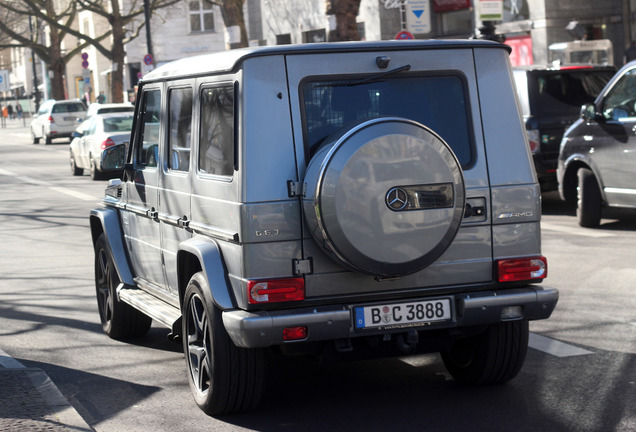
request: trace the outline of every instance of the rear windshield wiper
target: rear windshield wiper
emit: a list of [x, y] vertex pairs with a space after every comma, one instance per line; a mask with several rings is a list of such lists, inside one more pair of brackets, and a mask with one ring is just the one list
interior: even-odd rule
[[403, 66], [387, 71], [365, 78], [356, 81], [352, 81], [343, 85], [347, 87], [356, 86], [371, 83], [382, 79], [388, 76], [404, 71], [409, 71], [412, 66], [408, 64]]

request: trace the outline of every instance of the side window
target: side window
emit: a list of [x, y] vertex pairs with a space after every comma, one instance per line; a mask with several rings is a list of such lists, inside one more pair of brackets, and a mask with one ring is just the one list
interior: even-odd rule
[[168, 148], [168, 168], [173, 170], [184, 171], [188, 172], [190, 159], [191, 143], [191, 129], [192, 109], [193, 93], [191, 88], [179, 88], [175, 89], [171, 89], [169, 95], [169, 131], [170, 129]]
[[203, 173], [225, 176], [232, 176], [234, 171], [234, 90], [232, 84], [220, 87], [204, 88], [201, 93], [201, 120], [199, 146], [199, 170]]
[[603, 107], [602, 112], [605, 118], [609, 120], [618, 120], [626, 118], [636, 117], [636, 70], [631, 70], [626, 73], [614, 86], [610, 91], [603, 102]]
[[143, 167], [157, 167], [158, 152], [161, 100], [161, 92], [157, 90], [144, 91], [142, 98], [141, 109], [142, 117], [139, 131], [140, 131], [139, 139], [137, 143], [136, 154], [137, 163]]

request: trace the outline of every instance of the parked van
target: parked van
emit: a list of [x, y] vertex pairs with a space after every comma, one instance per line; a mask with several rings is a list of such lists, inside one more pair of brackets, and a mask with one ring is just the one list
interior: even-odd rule
[[131, 141], [127, 155], [121, 146], [105, 150], [101, 169], [124, 169], [123, 180], [111, 180], [101, 207], [91, 211], [90, 222], [95, 252], [96, 293], [103, 330], [117, 340], [146, 334], [153, 319], [171, 329], [170, 338], [182, 342], [193, 399], [207, 413], [213, 415], [254, 409], [263, 391], [267, 349], [284, 354], [316, 354], [326, 350], [344, 356], [439, 352], [452, 377], [468, 385], [500, 383], [516, 377], [524, 362], [528, 341], [528, 321], [549, 318], [558, 300], [558, 290], [540, 285], [547, 274], [547, 260], [540, 253], [540, 192], [518, 107], [506, 45], [486, 41], [449, 40], [294, 45], [236, 50], [180, 60], [155, 69], [140, 81]]

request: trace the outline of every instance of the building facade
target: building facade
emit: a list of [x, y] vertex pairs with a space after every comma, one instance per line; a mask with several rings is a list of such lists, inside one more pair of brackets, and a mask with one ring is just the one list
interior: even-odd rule
[[[581, 39], [590, 40], [609, 39], [613, 45], [614, 57], [613, 62], [617, 67], [623, 64], [625, 51], [631, 40], [636, 39], [636, 0], [503, 0], [501, 20], [494, 21], [494, 33], [505, 36], [507, 43], [514, 48], [510, 58], [513, 64], [548, 63], [550, 59], [548, 47], [554, 43]], [[225, 29], [220, 9], [202, 0], [184, 0], [172, 6], [158, 11], [150, 19], [150, 44], [143, 29], [126, 47], [124, 70], [125, 98], [133, 98], [136, 84], [145, 73], [158, 65], [181, 58], [228, 49], [232, 34]], [[361, 0], [357, 26], [361, 39], [370, 41], [412, 37], [418, 39], [479, 37], [484, 23], [479, 20], [480, 4], [485, 0]], [[335, 26], [335, 17], [326, 14], [326, 2], [322, 0], [245, 0], [244, 13], [250, 45], [266, 45], [329, 42]], [[66, 66], [66, 91], [69, 98], [79, 98], [88, 93], [91, 102], [102, 92], [111, 100], [113, 64], [94, 47], [88, 47]], [[33, 93], [32, 65], [29, 50], [10, 50], [12, 56], [22, 57], [11, 61], [11, 79], [17, 95]], [[104, 33], [109, 25], [103, 18], [89, 12], [80, 12], [75, 24], [82, 33], [94, 37]], [[36, 69], [44, 98], [48, 98], [46, 68], [38, 62]], [[76, 46], [80, 41], [68, 35], [63, 42], [66, 47]], [[144, 21], [142, 15], [129, 29], [134, 33]], [[120, 0], [124, 10], [133, 0]]]

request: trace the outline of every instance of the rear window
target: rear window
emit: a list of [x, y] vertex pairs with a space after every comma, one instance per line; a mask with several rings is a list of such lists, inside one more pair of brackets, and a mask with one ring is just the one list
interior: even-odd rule
[[129, 116], [131, 117], [111, 118], [104, 119], [104, 132], [117, 132], [119, 131], [124, 132], [129, 132], [132, 130], [133, 116]]
[[469, 166], [473, 160], [473, 142], [466, 86], [464, 80], [458, 76], [417, 76], [394, 78], [384, 78], [380, 81], [374, 82], [356, 83], [355, 79], [348, 80], [316, 81], [303, 83], [304, 130], [306, 142], [312, 155], [326, 138], [340, 128], [354, 122], [378, 116], [396, 116], [414, 120], [428, 127], [441, 136], [452, 149], [463, 167]]
[[100, 114], [112, 113], [127, 112], [132, 112], [134, 111], [134, 107], [111, 107], [107, 108], [102, 108], [98, 109], [97, 113]]
[[549, 117], [569, 115], [574, 116], [578, 115], [583, 104], [592, 103], [607, 83], [613, 77], [614, 72], [610, 70], [588, 70], [562, 71], [536, 71], [528, 74], [528, 89], [530, 97], [530, 106], [532, 114], [537, 117]]
[[62, 104], [54, 104], [52, 111], [53, 114], [60, 113], [64, 113], [81, 112], [85, 111], [84, 105], [80, 103], [66, 103]]

